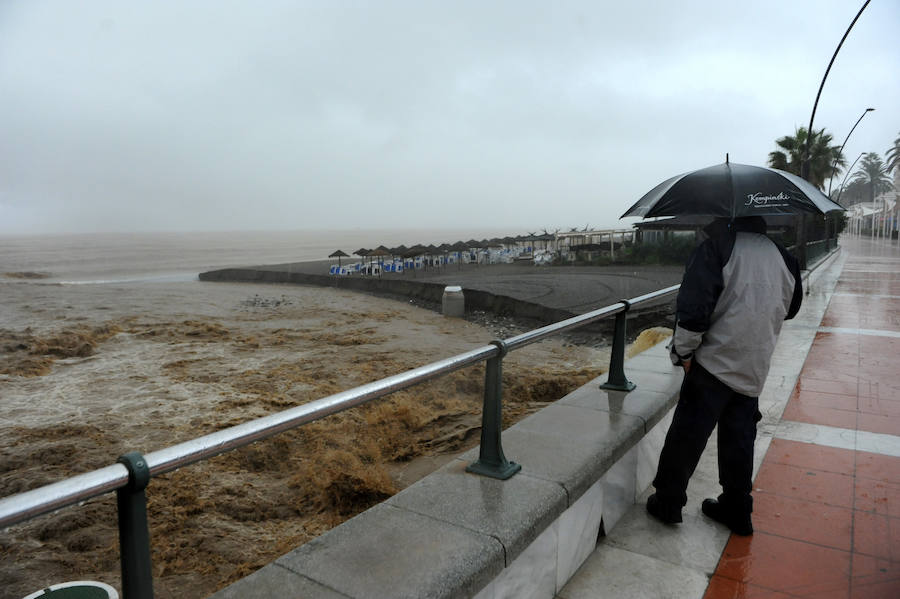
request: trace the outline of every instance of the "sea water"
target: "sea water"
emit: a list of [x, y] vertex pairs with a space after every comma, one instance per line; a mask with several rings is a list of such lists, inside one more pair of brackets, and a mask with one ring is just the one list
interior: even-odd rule
[[[119, 233], [19, 236], [0, 236], [0, 281], [14, 279], [21, 281], [67, 284], [194, 281], [199, 272], [218, 268], [322, 260], [339, 248], [349, 255], [361, 248], [404, 245], [453, 243], [461, 239], [493, 237], [516, 234], [508, 231], [419, 229], [394, 230], [268, 231], [199, 232], [193, 233]], [[37, 273], [41, 278], [24, 278], [22, 273]]]

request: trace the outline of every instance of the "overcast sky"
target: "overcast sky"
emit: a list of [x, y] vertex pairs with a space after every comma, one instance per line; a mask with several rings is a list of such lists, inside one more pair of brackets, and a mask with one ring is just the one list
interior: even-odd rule
[[[1, 0], [0, 5], [0, 234], [65, 232], [476, 227], [510, 231], [595, 226], [631, 226], [617, 218], [648, 189], [672, 175], [725, 161], [763, 165], [776, 139], [808, 123], [818, 87], [835, 48], [863, 1], [837, 0], [500, 2], [181, 1], [161, 2]], [[900, 1], [872, 0], [843, 45], [825, 85], [814, 122], [841, 143], [866, 107], [876, 107], [857, 127], [844, 150], [850, 162], [863, 151], [884, 154], [900, 131]]]

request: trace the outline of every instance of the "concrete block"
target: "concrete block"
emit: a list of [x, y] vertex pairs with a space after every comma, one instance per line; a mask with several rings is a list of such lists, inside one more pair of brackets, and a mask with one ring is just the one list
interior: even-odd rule
[[500, 543], [486, 532], [464, 528], [388, 504], [382, 503], [372, 508], [278, 559], [275, 563], [280, 566], [354, 599], [391, 597], [396, 599], [428, 597], [439, 598], [469, 597], [488, 584], [504, 567], [504, 551]]
[[599, 388], [600, 380], [599, 378], [574, 391], [557, 403], [564, 405], [569, 405], [639, 417], [645, 422], [645, 431], [649, 431], [666, 413], [677, 401], [677, 394], [652, 391], [640, 387], [630, 392], [614, 391]]
[[457, 317], [463, 317], [465, 310], [465, 299], [461, 286], [445, 286], [442, 297], [442, 313], [444, 316]]
[[[564, 487], [567, 493], [570, 506], [626, 452], [639, 441], [644, 432], [644, 421], [638, 417], [557, 403], [553, 404], [504, 431], [502, 438], [504, 452], [507, 458], [522, 465], [522, 474], [558, 483]], [[460, 461], [471, 462], [478, 458], [478, 448], [460, 455]]]
[[209, 599], [269, 599], [275, 597], [282, 599], [347, 599], [346, 595], [336, 592], [274, 563], [268, 565], [212, 595]]
[[466, 462], [455, 460], [387, 500], [387, 504], [422, 514], [453, 525], [492, 536], [499, 540], [506, 550], [505, 565], [509, 564], [568, 507], [566, 493], [560, 485], [520, 473], [505, 481], [465, 472]]

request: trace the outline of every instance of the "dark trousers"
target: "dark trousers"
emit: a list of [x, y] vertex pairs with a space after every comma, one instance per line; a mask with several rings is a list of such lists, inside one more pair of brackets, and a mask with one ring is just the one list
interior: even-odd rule
[[756, 424], [761, 418], [758, 408], [758, 398], [736, 393], [695, 362], [684, 378], [678, 403], [661, 453], [657, 474], [653, 483], [660, 501], [684, 507], [687, 501], [686, 489], [714, 427], [718, 424], [718, 455], [719, 481], [724, 491], [718, 500], [737, 512], [752, 513], [752, 499], [751, 495], [753, 451], [756, 435]]

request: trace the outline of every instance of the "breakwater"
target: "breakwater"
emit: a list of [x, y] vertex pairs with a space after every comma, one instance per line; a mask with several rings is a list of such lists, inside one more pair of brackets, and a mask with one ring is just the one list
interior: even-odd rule
[[[339, 277], [276, 269], [272, 267], [254, 268], [230, 268], [201, 273], [199, 277], [201, 281], [271, 283], [285, 283], [331, 287], [391, 297], [414, 299], [429, 303], [440, 304], [446, 284], [426, 281], [394, 278], [362, 277]], [[553, 322], [575, 316], [573, 312], [490, 292], [472, 288], [463, 287], [465, 298], [466, 310], [480, 310], [500, 315], [549, 322]]]
[[[336, 288], [371, 294], [405, 301], [410, 300], [436, 308], [440, 306], [444, 288], [448, 285], [461, 285], [465, 298], [465, 309], [468, 314], [479, 312], [544, 324], [560, 321], [615, 302], [624, 297], [634, 297], [681, 281], [681, 270], [677, 268], [657, 267], [621, 269], [578, 267], [525, 267], [509, 265], [496, 265], [418, 272], [412, 276], [391, 274], [379, 277], [327, 275], [328, 263], [318, 262], [227, 268], [201, 273], [200, 281], [296, 284]], [[665, 300], [629, 313], [629, 329], [635, 333], [646, 327], [672, 325], [673, 301]], [[582, 330], [607, 335], [612, 329], [612, 321], [603, 320]]]

